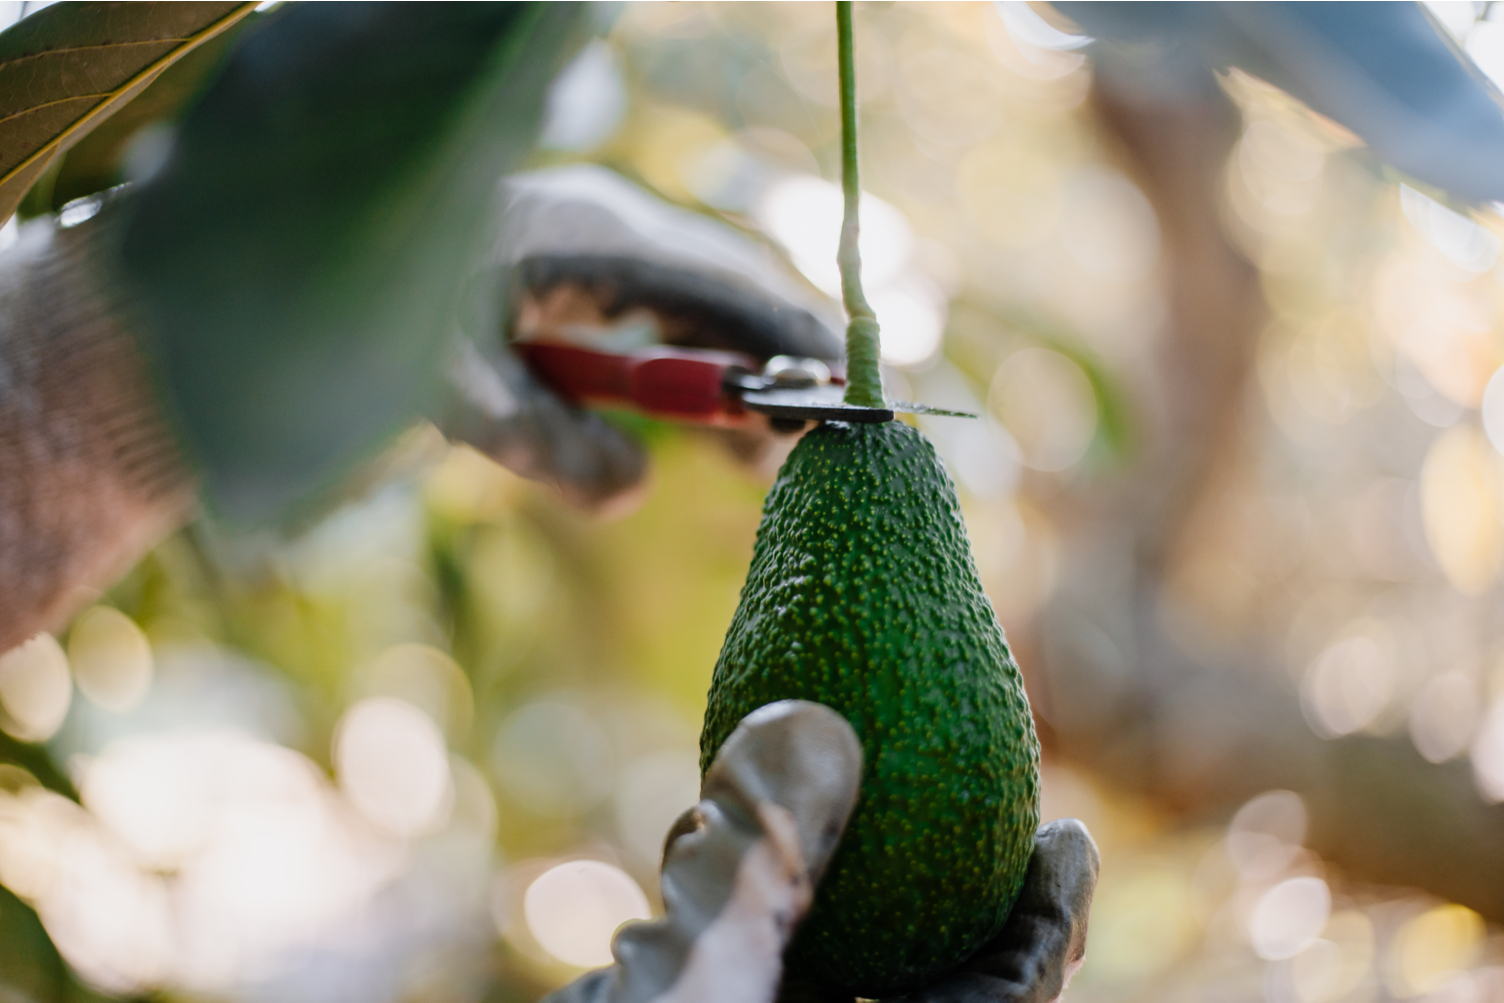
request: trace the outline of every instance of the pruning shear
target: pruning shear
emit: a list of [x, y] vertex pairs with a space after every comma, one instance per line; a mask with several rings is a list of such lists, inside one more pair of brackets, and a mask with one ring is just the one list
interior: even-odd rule
[[626, 407], [654, 417], [718, 427], [741, 427], [752, 421], [752, 413], [765, 415], [777, 431], [799, 431], [810, 421], [892, 422], [896, 412], [976, 418], [976, 414], [943, 410], [895, 400], [882, 407], [864, 407], [843, 402], [844, 382], [822, 360], [779, 355], [763, 363], [747, 354], [726, 351], [657, 345], [621, 351], [605, 351], [560, 341], [534, 340], [514, 342], [513, 346], [536, 376], [573, 403], [591, 406]]

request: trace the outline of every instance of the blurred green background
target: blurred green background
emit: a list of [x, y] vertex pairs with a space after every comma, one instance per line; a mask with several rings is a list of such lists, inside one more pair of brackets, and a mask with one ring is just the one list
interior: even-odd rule
[[[1504, 991], [1504, 642], [1497, 613], [1504, 552], [1504, 271], [1498, 213], [1462, 213], [1381, 169], [1344, 131], [1237, 72], [1194, 103], [1161, 102], [1099, 80], [1068, 38], [1024, 4], [877, 3], [858, 6], [868, 289], [883, 326], [892, 396], [983, 411], [981, 422], [920, 419], [956, 476], [982, 578], [1024, 666], [1045, 749], [1044, 816], [1085, 819], [1104, 851], [1086, 965], [1069, 992], [1072, 1000], [1484, 1001]], [[529, 1000], [608, 959], [614, 927], [653, 911], [662, 834], [697, 794], [697, 730], [711, 671], [745, 573], [770, 469], [746, 470], [711, 434], [645, 423], [655, 466], [642, 507], [616, 520], [592, 519], [427, 428], [413, 431], [346, 504], [295, 534], [244, 536], [203, 521], [166, 542], [55, 639], [43, 636], [0, 662], [0, 999]], [[770, 236], [814, 285], [833, 290], [838, 198], [834, 23], [827, 4], [631, 3], [555, 84], [539, 165], [585, 160], [609, 165], [672, 200]], [[1504, 31], [1474, 4], [1433, 8], [1487, 68]]]

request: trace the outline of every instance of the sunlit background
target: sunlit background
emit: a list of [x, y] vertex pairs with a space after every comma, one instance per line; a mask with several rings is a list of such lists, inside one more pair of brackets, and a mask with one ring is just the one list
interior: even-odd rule
[[[709, 676], [747, 566], [766, 482], [703, 434], [653, 426], [654, 483], [641, 510], [611, 523], [572, 513], [542, 489], [420, 429], [401, 446], [384, 483], [290, 540], [235, 537], [201, 524], [169, 540], [55, 639], [45, 635], [0, 658], [0, 885], [0, 998], [24, 1000], [165, 994], [180, 1000], [528, 1000], [608, 960], [612, 931], [658, 910], [656, 868], [664, 831], [697, 794], [697, 733]], [[1325, 824], [1314, 794], [1264, 788], [1224, 761], [1228, 731], [1265, 729], [1264, 704], [1180, 716], [1138, 772], [1124, 771], [1124, 706], [1155, 714], [1153, 669], [1127, 655], [1107, 615], [1052, 621], [1092, 602], [1154, 520], [1152, 442], [1177, 442], [1171, 389], [1216, 384], [1174, 341], [1177, 264], [1160, 213], [1103, 123], [1082, 38], [1020, 3], [859, 4], [857, 68], [864, 109], [863, 255], [893, 396], [982, 412], [979, 422], [921, 418], [957, 480], [983, 581], [1024, 662], [1046, 746], [1045, 815], [1084, 818], [1104, 851], [1087, 959], [1072, 1000], [1475, 1001], [1504, 998], [1504, 934], [1436, 887], [1495, 886], [1504, 870], [1504, 827], [1477, 853], [1433, 889], [1362, 854], [1374, 830]], [[1462, 210], [1382, 169], [1344, 132], [1249, 77], [1221, 81], [1241, 115], [1214, 180], [1229, 259], [1248, 270], [1249, 379], [1220, 410], [1230, 429], [1144, 596], [1169, 652], [1215, 680], [1246, 679], [1293, 716], [1266, 727], [1292, 750], [1394, 749], [1456, 799], [1385, 807], [1380, 759], [1355, 759], [1378, 820], [1504, 803], [1504, 641], [1497, 612], [1504, 555], [1504, 218]], [[633, 3], [556, 83], [540, 163], [603, 162], [677, 202], [769, 236], [816, 288], [838, 291], [835, 35], [829, 4]], [[1504, 21], [1477, 20], [1486, 4], [1429, 5], [1486, 72], [1504, 74]], [[1098, 653], [1092, 670], [1062, 668], [1074, 644]]]

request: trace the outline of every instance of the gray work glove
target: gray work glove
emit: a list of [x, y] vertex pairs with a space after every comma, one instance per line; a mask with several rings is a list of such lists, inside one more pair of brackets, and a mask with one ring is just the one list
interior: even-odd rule
[[[450, 437], [471, 444], [519, 474], [556, 485], [570, 500], [592, 507], [607, 502], [638, 483], [646, 468], [640, 445], [603, 418], [568, 404], [533, 378], [509, 348], [511, 340], [559, 340], [612, 352], [658, 344], [737, 351], [764, 360], [783, 354], [835, 361], [841, 357], [840, 316], [832, 304], [798, 280], [768, 246], [706, 217], [663, 202], [605, 168], [575, 165], [511, 177], [503, 182], [492, 254], [473, 275], [452, 382], [457, 391], [438, 423]], [[755, 455], [770, 431], [741, 436], [738, 453]]]
[[[861, 776], [862, 749], [852, 729], [839, 714], [819, 704], [789, 699], [749, 714], [723, 746], [705, 780], [701, 802], [677, 823], [667, 838], [662, 875], [664, 917], [623, 927], [612, 946], [616, 964], [591, 973], [546, 998], [546, 1003], [771, 1003], [780, 996], [783, 951], [812, 902], [813, 892], [856, 802]], [[1084, 957], [1088, 914], [1098, 871], [1097, 849], [1082, 823], [1067, 818], [1041, 826], [1021, 896], [1002, 932], [961, 968], [900, 999], [925, 1003], [1044, 1003], [1058, 998]], [[783, 986], [784, 998], [799, 997], [798, 988]]]
[[1095, 844], [1083, 823], [1074, 819], [1060, 819], [1043, 824], [1036, 832], [1035, 846], [1021, 893], [1003, 930], [964, 965], [935, 983], [898, 998], [911, 1003], [1045, 1003], [1059, 998], [1084, 960], [1090, 907], [1099, 869], [1099, 857]]

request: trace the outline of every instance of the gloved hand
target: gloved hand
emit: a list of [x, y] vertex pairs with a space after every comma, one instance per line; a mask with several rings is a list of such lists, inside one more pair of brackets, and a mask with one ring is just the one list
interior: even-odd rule
[[[796, 279], [771, 249], [727, 226], [660, 200], [608, 170], [592, 165], [576, 165], [515, 176], [503, 182], [492, 254], [472, 277], [461, 322], [464, 337], [451, 376], [456, 392], [437, 423], [451, 438], [471, 444], [521, 475], [554, 484], [574, 502], [595, 507], [627, 491], [642, 478], [646, 462], [639, 444], [601, 417], [568, 404], [539, 383], [508, 348], [513, 340], [560, 340], [611, 351], [661, 344], [738, 351], [764, 360], [783, 354], [837, 361], [843, 351], [835, 307]], [[738, 436], [732, 443], [742, 457], [754, 459], [772, 438], [769, 429]]]
[[[855, 805], [861, 775], [862, 749], [852, 729], [839, 714], [820, 704], [791, 700], [768, 705], [749, 715], [725, 743], [705, 779], [700, 803], [675, 824], [667, 837], [662, 874], [664, 917], [623, 927], [612, 946], [616, 964], [588, 974], [546, 998], [545, 1003], [758, 1003], [819, 997], [782, 982], [782, 956]], [[1058, 998], [1084, 957], [1088, 915], [1098, 871], [1097, 849], [1081, 822], [1065, 818], [1040, 827], [1022, 893], [1002, 932], [959, 969], [900, 999], [912, 1003], [1045, 1003]]]

